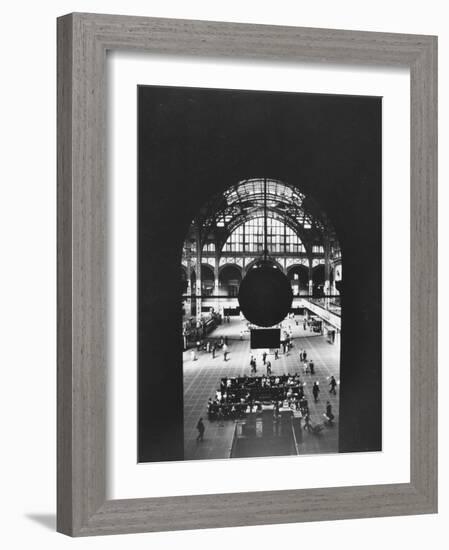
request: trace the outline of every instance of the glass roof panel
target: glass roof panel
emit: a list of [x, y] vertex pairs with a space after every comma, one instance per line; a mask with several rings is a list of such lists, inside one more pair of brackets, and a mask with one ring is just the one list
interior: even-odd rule
[[[230, 206], [236, 203], [246, 202], [250, 201], [254, 202], [263, 199], [264, 191], [264, 179], [251, 179], [242, 181], [237, 185], [224, 192], [226, 203]], [[294, 190], [290, 187], [276, 180], [267, 179], [267, 194], [273, 201], [293, 204], [296, 206], [301, 206], [304, 199], [304, 195]]]

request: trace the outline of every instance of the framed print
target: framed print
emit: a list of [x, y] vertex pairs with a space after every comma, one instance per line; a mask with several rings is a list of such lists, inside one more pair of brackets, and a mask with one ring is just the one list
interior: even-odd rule
[[[70, 13], [58, 22], [58, 530], [73, 536], [306, 521], [436, 512], [437, 507], [436, 364], [436, 161], [437, 66], [436, 37]], [[401, 260], [411, 271], [401, 278], [394, 265]], [[398, 222], [394, 212], [406, 211], [406, 223]]]
[[[381, 97], [372, 97], [233, 90], [140, 86], [138, 90], [138, 235], [138, 387], [138, 461], [192, 460], [381, 450], [381, 327]], [[178, 289], [180, 272], [183, 283], [181, 313], [179, 291], [153, 293], [155, 288]], [[352, 345], [343, 345], [342, 316]], [[355, 176], [354, 158], [363, 166]], [[359, 409], [360, 403], [371, 411], [368, 416]], [[183, 242], [181, 263], [179, 241]]]

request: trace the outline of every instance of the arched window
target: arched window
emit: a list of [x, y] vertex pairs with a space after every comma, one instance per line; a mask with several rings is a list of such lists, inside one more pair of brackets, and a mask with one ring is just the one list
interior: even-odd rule
[[[241, 253], [245, 252], [257, 254], [263, 252], [264, 246], [264, 217], [256, 217], [235, 228], [226, 241], [222, 250], [224, 252], [234, 252]], [[278, 254], [291, 253], [296, 254], [305, 252], [305, 249], [299, 237], [291, 228], [281, 221], [273, 218], [267, 218], [267, 240], [268, 252], [271, 254]]]
[[213, 242], [208, 242], [204, 244], [203, 249], [203, 253], [214, 253], [215, 251], [215, 243]]
[[[294, 296], [308, 296], [313, 293], [314, 297], [337, 296], [342, 286], [337, 273], [331, 277], [331, 267], [340, 266], [340, 279], [342, 259], [338, 238], [329, 218], [311, 196], [304, 195], [297, 186], [269, 178], [252, 178], [242, 180], [208, 199], [199, 209], [188, 230], [183, 247], [182, 260], [188, 272], [197, 268], [198, 263], [209, 266], [207, 273], [196, 274], [201, 284], [196, 285], [191, 281], [192, 296], [186, 302], [186, 316], [201, 315], [212, 308], [220, 312], [226, 305], [225, 299], [237, 297], [240, 284], [244, 276], [264, 258], [272, 265], [276, 265], [285, 275], [290, 274], [290, 282]], [[242, 276], [228, 276], [227, 271], [218, 273], [227, 263], [237, 266]], [[316, 270], [316, 266], [322, 264], [327, 267]], [[294, 265], [303, 267], [291, 270]]]

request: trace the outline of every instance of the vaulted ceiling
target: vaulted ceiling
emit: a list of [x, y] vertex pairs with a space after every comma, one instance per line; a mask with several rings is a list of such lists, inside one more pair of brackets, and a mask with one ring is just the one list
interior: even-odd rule
[[314, 244], [322, 244], [325, 234], [334, 244], [338, 244], [335, 232], [326, 216], [310, 197], [306, 196], [293, 186], [275, 179], [252, 178], [241, 181], [230, 187], [226, 191], [215, 196], [200, 208], [197, 217], [192, 221], [191, 236], [197, 231], [202, 245], [212, 239], [221, 246], [230, 234], [239, 226], [249, 220], [264, 216], [266, 203], [267, 217], [282, 221], [295, 232], [308, 250]]

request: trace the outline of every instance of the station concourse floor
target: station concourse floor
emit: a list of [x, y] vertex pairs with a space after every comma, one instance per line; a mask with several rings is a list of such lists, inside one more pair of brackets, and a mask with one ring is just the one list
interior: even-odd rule
[[[224, 361], [222, 350], [218, 350], [213, 360], [212, 354], [204, 351], [197, 353], [198, 359], [193, 361], [189, 349], [183, 355], [184, 409], [184, 450], [185, 460], [212, 459], [229, 459], [235, 428], [235, 420], [224, 420], [221, 424], [217, 421], [209, 421], [207, 417], [207, 404], [209, 397], [214, 398], [222, 377], [250, 376], [250, 349], [249, 332], [245, 332], [242, 341], [241, 336], [242, 330], [246, 330], [246, 322], [232, 316], [229, 323], [220, 324], [209, 336], [208, 340], [228, 336], [228, 361]], [[299, 454], [334, 453], [338, 452], [339, 385], [336, 396], [329, 393], [329, 378], [333, 375], [339, 382], [340, 347], [338, 343], [330, 344], [325, 337], [303, 329], [301, 316], [298, 324], [293, 320], [285, 320], [283, 324], [284, 328], [291, 326], [293, 333], [293, 346], [289, 353], [284, 355], [280, 349], [277, 361], [272, 354], [266, 358], [271, 361], [273, 375], [301, 373], [301, 379], [306, 382], [305, 396], [308, 400], [312, 425], [322, 423], [327, 401], [331, 403], [335, 419], [333, 427], [326, 426], [319, 435], [301, 430], [297, 439]], [[313, 360], [315, 367], [315, 375], [304, 374], [300, 365], [299, 354], [304, 348], [307, 352], [307, 358]], [[252, 350], [257, 359], [257, 377], [266, 373], [261, 356], [262, 350]], [[201, 416], [205, 425], [204, 441], [196, 442], [198, 433], [196, 426]], [[311, 391], [314, 380], [319, 382], [320, 390], [318, 402], [315, 404]]]

